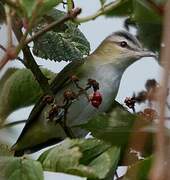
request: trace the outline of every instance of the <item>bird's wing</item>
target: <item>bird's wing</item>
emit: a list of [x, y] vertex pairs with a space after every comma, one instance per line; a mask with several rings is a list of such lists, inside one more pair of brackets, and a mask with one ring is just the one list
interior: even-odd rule
[[[56, 77], [52, 82], [50, 86], [53, 93], [56, 94], [58, 90], [62, 89], [63, 86], [70, 81], [70, 76], [74, 74], [77, 74], [77, 70], [80, 66], [84, 64], [85, 60], [86, 59], [81, 59], [83, 60], [74, 61], [68, 64]], [[43, 95], [36, 104], [31, 112], [25, 125], [16, 143], [19, 141], [27, 130], [31, 126], [32, 122], [36, 120], [43, 109], [45, 107], [46, 103], [47, 102], [43, 101], [44, 97], [44, 95]]]

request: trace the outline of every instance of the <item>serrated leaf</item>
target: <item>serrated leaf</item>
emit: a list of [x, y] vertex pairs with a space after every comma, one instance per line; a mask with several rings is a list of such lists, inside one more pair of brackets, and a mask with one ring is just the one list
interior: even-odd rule
[[[7, 116], [12, 112], [17, 109], [31, 105], [35, 103], [42, 94], [42, 91], [37, 82], [32, 74], [30, 70], [26, 69], [18, 69], [18, 70], [11, 74], [11, 76], [5, 81], [2, 89], [0, 93], [0, 117], [3, 122]], [[54, 77], [54, 73], [46, 69], [42, 69], [42, 71], [47, 78], [51, 79]], [[9, 75], [6, 74], [4, 77]]]
[[[42, 36], [38, 39], [34, 41], [33, 52], [35, 55], [45, 59], [48, 59], [56, 61], [62, 61], [60, 60], [69, 61], [78, 60], [84, 56], [89, 54], [90, 48], [89, 42], [87, 40], [80, 30], [77, 27], [77, 25], [71, 22], [67, 22], [62, 25], [57, 27], [51, 31], [47, 32]], [[46, 24], [52, 21], [56, 20], [60, 18], [64, 15], [64, 13], [56, 9], [52, 10], [48, 15], [46, 15], [41, 24], [34, 29], [34, 33], [35, 32], [39, 30]]]
[[150, 157], [146, 158], [143, 160], [138, 161], [138, 162], [128, 167], [127, 173], [126, 174], [123, 179], [124, 180], [145, 180], [149, 179], [149, 172], [152, 164], [153, 158], [154, 157]]
[[28, 18], [32, 18], [32, 16], [37, 17], [39, 17], [45, 14], [53, 8], [62, 2], [62, 0], [43, 0], [39, 1], [37, 0], [20, 0], [20, 5], [25, 13], [26, 17]]
[[[95, 178], [102, 179], [106, 177], [110, 171], [111, 169], [114, 172], [117, 166], [120, 154], [120, 148], [116, 147], [111, 147], [111, 145], [109, 145], [99, 140], [93, 139], [73, 139], [75, 140], [66, 139], [63, 143], [52, 148], [43, 153], [40, 157], [39, 160], [42, 164], [44, 170], [59, 172], [63, 172], [71, 174], [76, 175], [82, 176], [94, 179]], [[89, 153], [92, 152], [91, 154]]]
[[136, 118], [136, 116], [122, 109], [119, 108], [113, 109], [113, 111], [108, 114], [102, 113], [98, 115], [91, 119], [85, 124], [79, 126], [91, 132], [93, 136], [98, 138], [101, 139], [102, 139], [111, 143], [114, 145], [123, 145], [127, 143], [128, 139], [129, 136], [132, 131], [132, 127]]
[[43, 180], [43, 172], [41, 164], [37, 161], [36, 161], [29, 159], [22, 158], [8, 157], [6, 156], [2, 157], [1, 155], [0, 160], [0, 167], [1, 171], [0, 175], [0, 179], [7, 180], [21, 180], [19, 179], [26, 180]]

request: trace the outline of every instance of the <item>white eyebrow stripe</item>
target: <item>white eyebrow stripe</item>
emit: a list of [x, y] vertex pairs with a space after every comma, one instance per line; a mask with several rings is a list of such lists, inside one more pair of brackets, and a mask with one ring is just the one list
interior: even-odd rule
[[116, 45], [121, 45], [119, 44], [123, 41], [126, 41], [128, 45], [129, 48], [127, 49], [136, 50], [140, 49], [140, 47], [135, 44], [127, 39], [123, 38], [125, 37], [119, 36], [110, 36], [109, 39], [111, 41], [114, 43], [118, 44]]
[[131, 34], [125, 31], [118, 31], [118, 32], [111, 34], [108, 38], [109, 40], [114, 41], [119, 41], [117, 42], [122, 41], [126, 41], [130, 46], [134, 48], [135, 47], [136, 49], [141, 48], [142, 48], [142, 46], [140, 42]]

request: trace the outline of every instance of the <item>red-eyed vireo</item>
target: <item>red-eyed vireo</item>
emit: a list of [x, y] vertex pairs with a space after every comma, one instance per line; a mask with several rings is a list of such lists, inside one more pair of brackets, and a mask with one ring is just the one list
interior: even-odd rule
[[[98, 82], [100, 87], [100, 91], [102, 95], [102, 102], [99, 108], [97, 109], [90, 104], [85, 95], [81, 95], [69, 108], [67, 114], [67, 124], [71, 129], [76, 137], [82, 137], [87, 133], [79, 128], [72, 127], [80, 124], [82, 124], [86, 122], [99, 111], [106, 112], [110, 109], [113, 103], [118, 91], [121, 78], [123, 73], [127, 67], [137, 60], [143, 57], [155, 57], [155, 53], [143, 49], [140, 43], [134, 36], [127, 32], [123, 31], [119, 31], [112, 34], [105, 39], [93, 53], [84, 59], [75, 61], [67, 65], [56, 77], [51, 85], [52, 90], [55, 95], [55, 102], [61, 104], [63, 100], [63, 96], [64, 92], [68, 89], [73, 91], [77, 91], [77, 87], [75, 87], [75, 84], [71, 81], [70, 76], [75, 75], [79, 78], [79, 85], [83, 87], [87, 84], [87, 79], [94, 79]], [[44, 102], [42, 97], [40, 101], [35, 105], [21, 134], [16, 143], [13, 147], [16, 153], [16, 155], [20, 155], [24, 153], [28, 153], [36, 151], [50, 144], [56, 143], [62, 140], [66, 137], [66, 133], [60, 125], [54, 121], [49, 121], [48, 116], [51, 106]]]

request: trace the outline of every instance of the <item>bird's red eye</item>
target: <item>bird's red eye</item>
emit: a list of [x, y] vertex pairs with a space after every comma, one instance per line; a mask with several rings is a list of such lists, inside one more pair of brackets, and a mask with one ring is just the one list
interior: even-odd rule
[[124, 48], [127, 47], [127, 42], [126, 41], [122, 41], [120, 44], [120, 46]]

